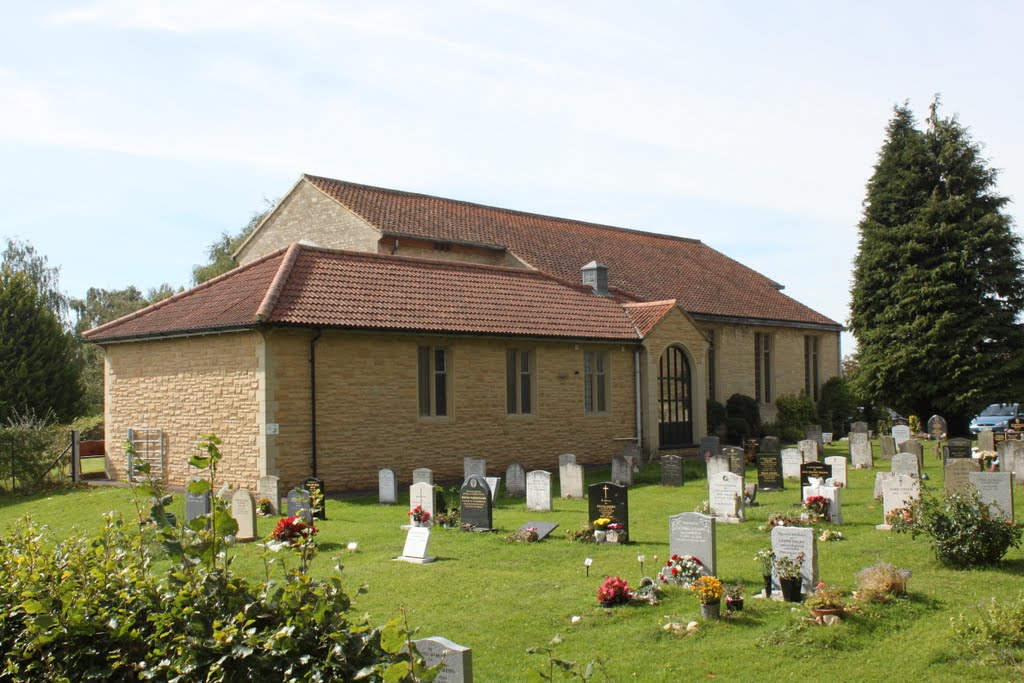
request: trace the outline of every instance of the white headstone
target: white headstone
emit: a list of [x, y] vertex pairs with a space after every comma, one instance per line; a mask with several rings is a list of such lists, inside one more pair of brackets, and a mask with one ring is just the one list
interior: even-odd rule
[[802, 490], [804, 500], [812, 496], [821, 496], [827, 498], [830, 502], [828, 514], [828, 518], [831, 523], [839, 525], [843, 524], [841, 497], [841, 488], [833, 486], [819, 485], [811, 485], [809, 486], [804, 486]]
[[397, 481], [394, 471], [388, 468], [379, 469], [379, 504], [395, 504], [398, 500]]
[[724, 472], [716, 475], [709, 480], [709, 499], [711, 507], [718, 521], [727, 522], [741, 522], [744, 518], [744, 497], [743, 478], [730, 472]]
[[798, 450], [802, 453], [802, 462], [815, 462], [819, 460], [818, 447], [818, 443], [816, 440], [806, 439], [798, 442]]
[[412, 641], [428, 667], [432, 667], [444, 661], [444, 665], [437, 677], [434, 679], [435, 683], [473, 683], [472, 652], [470, 648], [459, 645], [445, 638], [436, 636]]
[[408, 531], [402, 555], [397, 559], [403, 561], [419, 564], [429, 563], [437, 559], [428, 555], [428, 551], [431, 533], [430, 527], [412, 527]]
[[877, 525], [876, 529], [887, 529], [892, 528], [884, 521], [891, 511], [908, 507], [912, 502], [920, 498], [920, 482], [918, 478], [904, 474], [897, 474], [882, 482], [883, 504], [884, 513], [883, 524]]
[[258, 495], [260, 499], [264, 498], [271, 501], [272, 510], [275, 515], [279, 512], [281, 500], [279, 482], [279, 477], [271, 475], [260, 477], [258, 484]]
[[[818, 564], [816, 550], [816, 536], [814, 528], [806, 527], [798, 527], [776, 526], [771, 530], [771, 547], [777, 558], [795, 558], [803, 553], [804, 558], [801, 570], [802, 582], [802, 591], [806, 594], [813, 593], [818, 581]], [[773, 570], [773, 583], [779, 587], [778, 575]]]
[[731, 471], [730, 466], [730, 460], [728, 456], [723, 454], [709, 456], [706, 460], [706, 464], [707, 477], [709, 482], [718, 474]]
[[912, 453], [898, 453], [892, 457], [891, 466], [891, 472], [894, 474], [904, 474], [919, 477], [920, 475], [919, 463], [916, 455]]
[[800, 479], [800, 466], [802, 463], [802, 455], [799, 449], [791, 448], [785, 448], [781, 453], [783, 479]]
[[234, 493], [231, 499], [231, 514], [238, 523], [239, 527], [236, 537], [236, 541], [247, 541], [255, 539], [256, 521], [256, 509], [254, 497], [247, 489], [240, 489]]
[[905, 425], [896, 425], [891, 428], [891, 434], [895, 441], [897, 449], [903, 443], [911, 438], [911, 434], [909, 426]]
[[824, 463], [832, 467], [833, 476], [832, 477], [833, 481], [844, 487], [848, 486], [847, 477], [847, 459], [843, 456], [830, 456], [825, 458]]
[[549, 472], [541, 470], [536, 470], [527, 473], [526, 478], [526, 506], [528, 510], [541, 511], [552, 511], [551, 476]]
[[427, 525], [432, 525], [434, 521], [435, 511], [435, 490], [432, 484], [420, 483], [415, 483], [410, 488], [410, 512], [418, 506], [422, 506], [425, 511], [430, 513], [430, 519]]
[[1013, 496], [1013, 474], [1009, 472], [981, 472], [970, 472], [968, 475], [970, 483], [977, 491], [981, 502], [990, 506], [993, 516], [1000, 516], [1010, 521], [1014, 521]]
[[562, 498], [582, 499], [584, 496], [584, 480], [583, 467], [574, 463], [568, 463], [560, 466], [559, 471], [560, 494]]

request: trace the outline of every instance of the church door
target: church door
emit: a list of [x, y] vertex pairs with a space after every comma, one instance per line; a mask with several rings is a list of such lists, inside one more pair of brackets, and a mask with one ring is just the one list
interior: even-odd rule
[[664, 449], [691, 445], [693, 441], [691, 377], [688, 361], [683, 350], [677, 347], [670, 347], [661, 355], [658, 380], [659, 390], [659, 448]]

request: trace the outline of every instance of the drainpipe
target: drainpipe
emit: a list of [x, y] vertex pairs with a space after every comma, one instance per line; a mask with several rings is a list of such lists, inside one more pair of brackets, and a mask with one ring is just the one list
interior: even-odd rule
[[641, 382], [640, 359], [640, 350], [634, 350], [634, 357], [635, 381], [635, 412], [636, 420], [635, 429], [637, 446], [642, 449], [642, 425], [641, 402]]
[[317, 478], [317, 423], [316, 406], [317, 405], [316, 382], [315, 345], [322, 335], [322, 329], [318, 328], [310, 341], [309, 351], [310, 373], [311, 407], [311, 476]]

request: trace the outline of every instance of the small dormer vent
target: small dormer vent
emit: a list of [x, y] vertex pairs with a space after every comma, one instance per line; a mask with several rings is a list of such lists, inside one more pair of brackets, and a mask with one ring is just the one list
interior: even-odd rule
[[606, 297], [609, 293], [608, 289], [609, 285], [608, 272], [607, 266], [599, 263], [595, 260], [581, 267], [582, 279], [583, 284], [590, 285], [596, 294]]

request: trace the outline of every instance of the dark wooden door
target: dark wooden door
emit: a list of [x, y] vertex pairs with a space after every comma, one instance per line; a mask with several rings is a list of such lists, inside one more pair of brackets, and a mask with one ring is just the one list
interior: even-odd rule
[[688, 361], [683, 350], [677, 347], [670, 347], [661, 355], [658, 380], [659, 392], [658, 406], [659, 412], [659, 445], [661, 449], [676, 448], [693, 444], [691, 377]]

